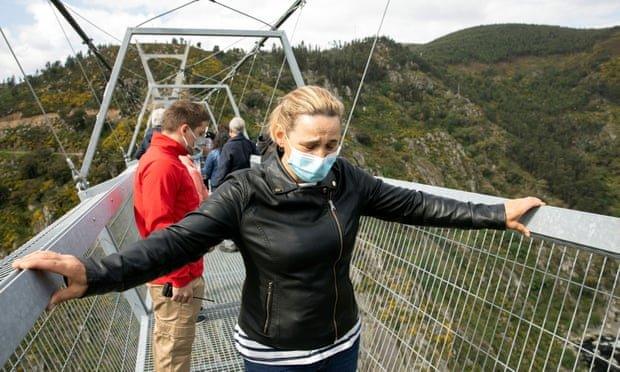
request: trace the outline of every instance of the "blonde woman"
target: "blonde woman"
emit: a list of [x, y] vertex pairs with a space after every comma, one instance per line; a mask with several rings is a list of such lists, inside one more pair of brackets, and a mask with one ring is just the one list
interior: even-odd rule
[[512, 199], [504, 204], [488, 205], [466, 203], [388, 185], [338, 157], [343, 104], [327, 90], [312, 85], [294, 90], [283, 97], [270, 116], [270, 134], [277, 147], [258, 169], [247, 169], [233, 173], [201, 207], [176, 224], [121, 252], [99, 260], [44, 253], [34, 254], [15, 263], [15, 268], [51, 270], [66, 276], [70, 285], [54, 294], [51, 300], [52, 305], [68, 299], [131, 288], [199, 258], [212, 246], [224, 239], [232, 239], [239, 248], [244, 260], [247, 275], [243, 288], [241, 309], [235, 331], [235, 346], [243, 357], [247, 371], [311, 371], [318, 370], [343, 372], [356, 370], [361, 327], [352, 284], [349, 277], [349, 267], [360, 218], [365, 215], [406, 224], [465, 228], [515, 229], [529, 236], [529, 231], [517, 221], [529, 209], [544, 204], [537, 198]]

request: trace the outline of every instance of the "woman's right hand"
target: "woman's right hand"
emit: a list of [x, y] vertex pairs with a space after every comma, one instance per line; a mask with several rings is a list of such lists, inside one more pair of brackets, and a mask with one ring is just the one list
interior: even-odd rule
[[74, 256], [45, 251], [39, 251], [27, 255], [14, 261], [11, 266], [15, 269], [27, 270], [41, 270], [51, 272], [62, 275], [67, 278], [68, 287], [60, 289], [54, 292], [47, 307], [49, 311], [56, 305], [67, 300], [80, 297], [85, 293], [88, 286], [87, 284], [86, 269], [82, 262]]

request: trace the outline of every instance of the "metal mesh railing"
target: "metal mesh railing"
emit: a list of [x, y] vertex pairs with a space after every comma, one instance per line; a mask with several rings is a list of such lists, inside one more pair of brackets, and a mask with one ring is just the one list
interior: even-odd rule
[[26, 255], [36, 251], [41, 250], [45, 243], [52, 239], [53, 239], [53, 232], [67, 228], [71, 222], [70, 213], [75, 212], [79, 213], [83, 210], [87, 209], [89, 203], [94, 202], [89, 199], [55, 221], [43, 231], [34, 237], [16, 250], [12, 252], [7, 256], [0, 260], [0, 282], [6, 279], [14, 271], [11, 265], [12, 262]]
[[581, 370], [620, 371], [620, 346], [618, 340], [620, 325], [620, 290], [617, 283], [619, 269], [616, 259], [575, 247], [559, 245], [538, 239], [528, 239], [510, 232], [482, 230], [474, 231], [415, 227], [364, 218], [359, 232], [351, 273], [363, 319], [363, 335], [359, 369], [372, 371], [419, 370]]
[[[142, 306], [137, 299], [132, 305], [127, 299], [126, 294], [112, 293], [107, 295], [66, 302], [40, 315], [2, 367], [1, 371], [114, 371], [135, 370], [139, 337], [140, 323], [135, 306]], [[18, 277], [10, 265], [14, 259], [38, 250], [55, 249], [49, 244], [74, 245], [74, 252], [86, 257], [92, 256], [101, 257], [126, 245], [137, 239], [130, 192], [131, 174], [127, 173], [110, 182], [96, 194], [88, 198], [56, 222], [9, 256], [0, 262], [0, 280], [5, 290], [14, 284], [12, 278]], [[104, 215], [96, 212], [102, 208], [110, 210], [109, 219], [95, 243], [88, 243], [89, 238], [79, 239], [80, 231], [91, 229], [87, 234], [93, 241], [98, 232], [106, 222]], [[90, 224], [104, 217], [100, 227]], [[3, 298], [3, 305], [10, 306], [9, 298]], [[24, 300], [30, 294], [24, 292]], [[11, 301], [20, 301], [18, 297]]]
[[[2, 371], [129, 371], [135, 370], [137, 345], [138, 346], [139, 323], [134, 315], [130, 306], [120, 293], [116, 293], [63, 303], [42, 315], [3, 367]], [[97, 245], [87, 255], [103, 256], [103, 250]]]
[[[120, 251], [128, 247], [133, 243], [139, 240], [140, 236], [136, 226], [133, 207], [133, 193], [128, 197], [124, 202], [116, 216], [108, 224], [108, 231], [112, 239], [116, 250]], [[145, 285], [136, 288], [136, 289], [143, 303], [147, 303], [147, 289]]]
[[[363, 322], [360, 370], [374, 371], [421, 370], [557, 370], [620, 371], [620, 290], [618, 284], [618, 220], [591, 215], [590, 225], [602, 227], [591, 231], [610, 231], [610, 237], [597, 240], [604, 250], [578, 245], [562, 245], [538, 238], [529, 239], [510, 232], [486, 230], [465, 230], [415, 227], [368, 218], [362, 219], [353, 258], [351, 273]], [[42, 314], [2, 367], [2, 371], [41, 370], [88, 370], [119, 371], [136, 369], [153, 370], [150, 333], [145, 313], [146, 290], [138, 289], [139, 296], [128, 292], [94, 297], [62, 304], [50, 312]], [[31, 251], [49, 249], [54, 239], [80, 242], [73, 230], [81, 232], [96, 220], [106, 224], [99, 241], [79, 254], [100, 256], [124, 248], [137, 239], [130, 192], [131, 179], [126, 175], [108, 185], [0, 263], [0, 293], [3, 301], [21, 301], [21, 292], [3, 296], [2, 291], [15, 285], [20, 277], [9, 268], [13, 259]], [[205, 256], [206, 296], [216, 300], [216, 304], [204, 303], [207, 319], [198, 325], [191, 370], [231, 371], [243, 369], [243, 364], [233, 345], [233, 331], [240, 305], [241, 288], [245, 275], [241, 255], [215, 251]], [[95, 213], [113, 206], [114, 213], [103, 217]], [[562, 211], [568, 219], [578, 215], [573, 211]], [[563, 231], [569, 225], [559, 221]]]

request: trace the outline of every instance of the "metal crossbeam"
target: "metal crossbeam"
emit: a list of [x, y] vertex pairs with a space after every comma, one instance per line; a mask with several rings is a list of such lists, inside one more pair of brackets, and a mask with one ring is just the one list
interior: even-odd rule
[[[285, 32], [281, 30], [270, 30], [266, 31], [258, 30], [233, 30], [211, 29], [165, 28], [128, 28], [122, 42], [109, 80], [106, 87], [102, 101], [83, 161], [78, 178], [78, 188], [84, 190], [89, 187], [87, 179], [92, 162], [99, 140], [104, 121], [110, 106], [112, 96], [118, 82], [124, 59], [133, 36], [140, 35], [169, 35], [192, 36], [216, 36], [239, 37], [275, 38], [280, 40], [292, 75], [298, 87], [303, 86], [304, 82], [300, 70]], [[135, 140], [126, 153], [126, 161], [130, 160], [128, 155], [132, 150], [135, 144]]]
[[[188, 42], [185, 46], [184, 52], [180, 54], [170, 53], [172, 54], [160, 53], [145, 53], [139, 43], [136, 43], [137, 49], [148, 81], [148, 85], [152, 87], [157, 84], [152, 71], [148, 63], [149, 60], [154, 59], [164, 59], [171, 58], [180, 60], [180, 65], [175, 75], [175, 80], [174, 84], [177, 85], [183, 84], [185, 77], [185, 69], [190, 49], [190, 45]], [[166, 97], [162, 96], [158, 88], [154, 87], [151, 92], [154, 100], [162, 100], [166, 101], [173, 97], [178, 97], [178, 89], [173, 89], [171, 94]]]
[[[177, 91], [177, 97], [179, 89], [202, 89], [225, 90], [230, 104], [235, 116], [241, 116], [238, 106], [229, 85], [225, 84], [155, 84], [149, 84], [145, 101], [137, 120], [129, 146], [125, 155], [125, 161], [129, 164], [134, 150], [143, 119], [150, 101], [155, 99], [154, 94], [153, 96], [154, 91], [161, 89], [172, 89]], [[218, 124], [207, 101], [201, 101], [196, 103], [198, 103], [205, 106], [210, 117], [216, 133]], [[169, 96], [168, 99], [172, 100], [173, 96]]]

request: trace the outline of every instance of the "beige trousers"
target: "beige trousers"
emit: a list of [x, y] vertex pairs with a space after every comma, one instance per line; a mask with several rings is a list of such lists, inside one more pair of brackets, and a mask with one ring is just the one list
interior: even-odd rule
[[[190, 371], [192, 345], [195, 337], [196, 319], [201, 307], [201, 300], [193, 299], [187, 304], [175, 302], [170, 298], [161, 295], [163, 285], [150, 284], [149, 289], [152, 300], [155, 321], [153, 335], [153, 359], [156, 372]], [[191, 282], [194, 296], [204, 297], [204, 279], [200, 277]]]

